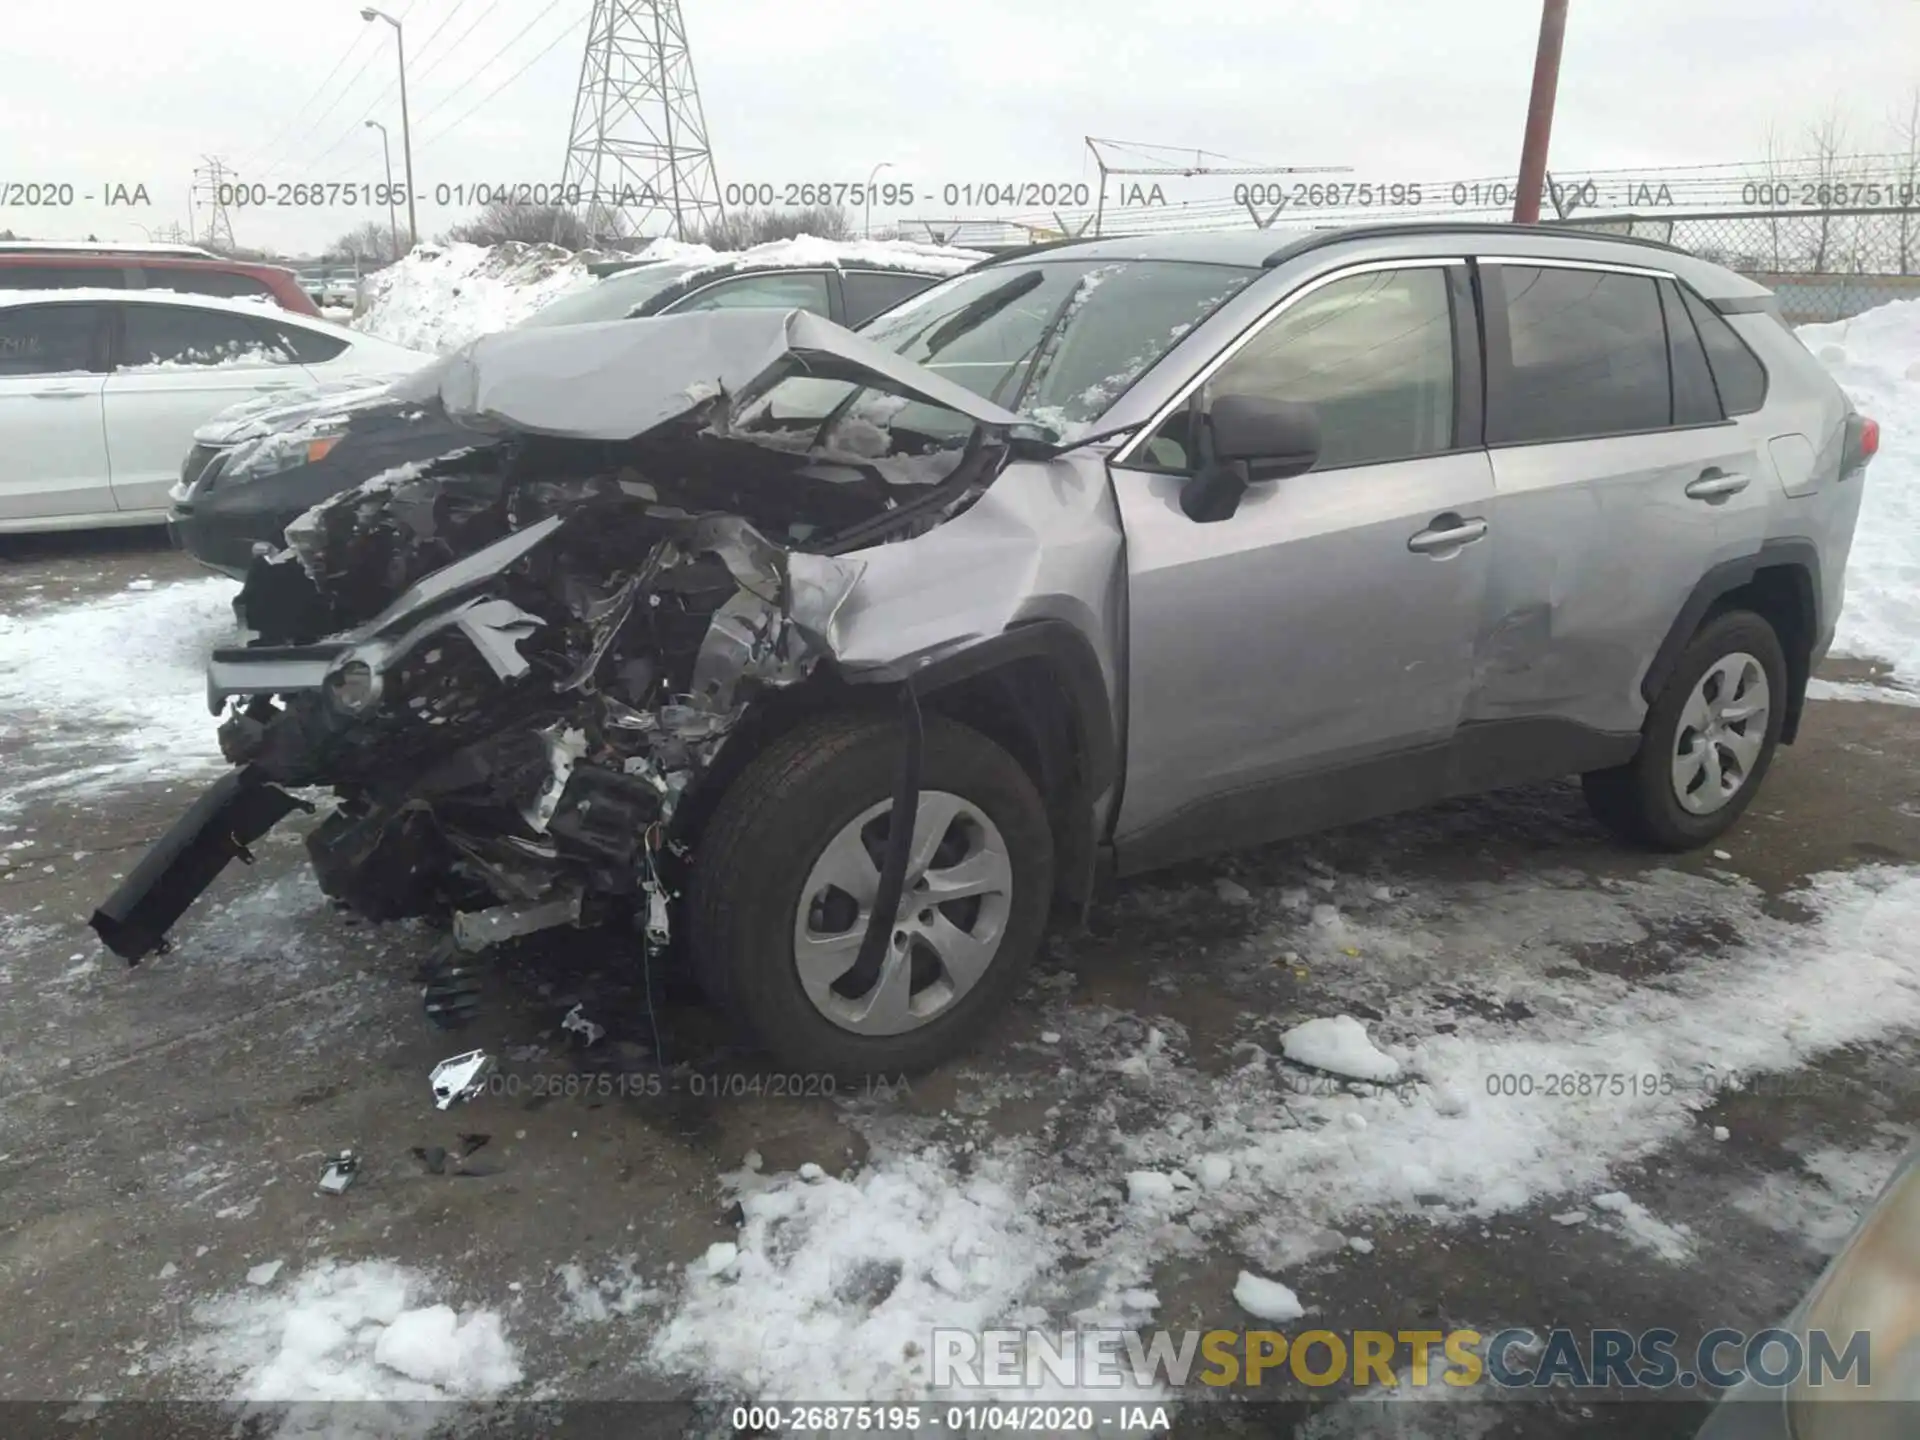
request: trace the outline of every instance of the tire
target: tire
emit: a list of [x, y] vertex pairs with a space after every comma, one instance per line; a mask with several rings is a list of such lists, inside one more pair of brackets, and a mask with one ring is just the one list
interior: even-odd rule
[[[1583, 775], [1583, 788], [1591, 813], [1607, 828], [1630, 843], [1670, 852], [1692, 850], [1717, 838], [1735, 822], [1761, 786], [1776, 749], [1788, 699], [1786, 662], [1777, 634], [1767, 620], [1752, 611], [1730, 610], [1707, 620], [1688, 644], [1667, 684], [1650, 708], [1636, 757], [1624, 765]], [[1751, 658], [1765, 677], [1767, 706], [1757, 751], [1738, 770], [1738, 785], [1716, 807], [1702, 812], [1692, 807], [1713, 803], [1711, 785], [1702, 771], [1691, 804], [1683, 800], [1676, 771], [1694, 767], [1678, 754], [1684, 736], [1689, 736], [1688, 758], [1715, 747], [1718, 774], [1734, 774], [1734, 752], [1723, 745], [1716, 747], [1689, 723], [1697, 691], [1716, 668], [1740, 655]], [[1754, 732], [1758, 717], [1720, 732], [1742, 748]], [[1727, 689], [1729, 670], [1721, 670], [1716, 682], [1723, 699], [1734, 693]]]
[[[1009, 869], [1004, 888], [977, 899], [942, 902], [895, 921], [912, 929], [904, 954], [914, 1003], [930, 1012], [894, 1033], [859, 1033], [848, 1025], [900, 1023], [898, 1008], [822, 992], [817, 968], [811, 991], [802, 979], [799, 949], [818, 930], [836, 934], [828, 966], [846, 959], [846, 936], [864, 932], [848, 892], [811, 886], [854, 836], [868, 856], [881, 855], [906, 732], [893, 717], [841, 712], [807, 721], [776, 739], [740, 773], [719, 803], [694, 854], [689, 894], [690, 952], [702, 986], [783, 1066], [797, 1073], [848, 1079], [925, 1071], [969, 1046], [1016, 989], [1038, 945], [1051, 904], [1054, 847], [1045, 806], [1023, 768], [1002, 748], [968, 727], [931, 713], [924, 717], [920, 813], [930, 831], [942, 807], [957, 799], [961, 806], [942, 850]], [[972, 926], [953, 947], [972, 961], [989, 951], [974, 935], [997, 937], [983, 967], [949, 971], [933, 941], [953, 939], [948, 927]], [[829, 1018], [865, 1003], [889, 1020]], [[859, 973], [851, 970], [834, 983], [862, 992]], [[925, 873], [935, 881], [948, 874], [937, 856]], [[897, 930], [883, 956], [883, 973], [901, 932]]]

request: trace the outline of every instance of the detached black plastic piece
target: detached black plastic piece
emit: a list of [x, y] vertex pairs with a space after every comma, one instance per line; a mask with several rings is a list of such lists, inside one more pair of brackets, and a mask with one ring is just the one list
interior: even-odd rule
[[89, 923], [109, 950], [132, 964], [153, 953], [165, 951], [167, 931], [234, 858], [252, 863], [247, 847], [295, 809], [312, 811], [315, 806], [258, 777], [252, 766], [244, 766], [228, 773], [212, 786], [149, 851], [115, 891], [95, 911]]

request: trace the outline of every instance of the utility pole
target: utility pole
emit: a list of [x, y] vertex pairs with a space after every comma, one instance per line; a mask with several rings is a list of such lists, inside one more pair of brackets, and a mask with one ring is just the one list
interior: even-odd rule
[[393, 181], [387, 128], [380, 122], [368, 118], [366, 126], [380, 130], [382, 140], [391, 235], [390, 260], [397, 261], [401, 258], [397, 235], [397, 221], [393, 198]]
[[218, 157], [202, 156], [203, 164], [193, 171], [194, 182], [189, 191], [190, 209], [192, 198], [197, 193], [209, 203], [210, 211], [203, 242], [210, 249], [235, 249], [236, 245], [225, 201], [225, 190], [238, 179], [236, 172], [227, 169]]
[[1543, 0], [1541, 23], [1512, 220], [1518, 224], [1536, 224], [1539, 219], [1539, 202], [1544, 183], [1567, 11], [1567, 0]]
[[363, 21], [383, 20], [391, 26], [395, 36], [398, 56], [400, 101], [403, 139], [403, 156], [409, 216], [409, 249], [418, 245], [418, 237], [415, 202], [414, 179], [411, 158], [410, 123], [406, 82], [406, 71], [403, 30], [400, 20], [376, 8], [368, 7], [360, 11]]

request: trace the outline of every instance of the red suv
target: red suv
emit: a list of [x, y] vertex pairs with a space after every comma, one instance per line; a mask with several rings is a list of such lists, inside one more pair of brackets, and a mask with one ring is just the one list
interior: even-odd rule
[[185, 247], [178, 253], [101, 247], [66, 249], [0, 245], [0, 290], [34, 290], [86, 288], [159, 289], [232, 298], [264, 297], [295, 313], [317, 316], [320, 312], [291, 270], [269, 265], [225, 259], [206, 252], [195, 253]]

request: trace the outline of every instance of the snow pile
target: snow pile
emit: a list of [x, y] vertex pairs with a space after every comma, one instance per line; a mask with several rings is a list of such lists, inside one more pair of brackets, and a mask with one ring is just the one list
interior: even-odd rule
[[489, 247], [469, 243], [421, 244], [403, 259], [369, 277], [364, 283], [364, 305], [354, 327], [384, 340], [427, 352], [449, 351], [478, 336], [513, 325], [564, 293], [594, 282], [587, 264], [612, 257], [551, 246], [507, 242]]
[[421, 1403], [487, 1399], [521, 1381], [523, 1370], [498, 1315], [485, 1309], [458, 1313], [445, 1303], [424, 1303], [432, 1286], [420, 1273], [383, 1260], [341, 1264], [324, 1260], [288, 1284], [257, 1281], [242, 1291], [204, 1303], [194, 1311], [198, 1332], [176, 1344], [162, 1359], [169, 1368], [219, 1383], [217, 1397], [246, 1408], [273, 1407], [285, 1435], [303, 1430], [301, 1413], [281, 1408], [311, 1402], [373, 1402], [324, 1412], [329, 1426], [351, 1425], [352, 1435], [423, 1434], [447, 1418]]
[[1334, 1075], [1363, 1081], [1392, 1082], [1400, 1077], [1400, 1063], [1373, 1045], [1362, 1023], [1347, 1014], [1314, 1019], [1293, 1027], [1281, 1037], [1283, 1054], [1296, 1063]]
[[1234, 1300], [1248, 1313], [1259, 1319], [1275, 1322], [1287, 1322], [1304, 1317], [1305, 1311], [1294, 1291], [1282, 1283], [1241, 1270], [1233, 1290]]
[[212, 578], [156, 587], [145, 581], [100, 601], [30, 609], [0, 618], [0, 740], [11, 753], [6, 787], [0, 790], [0, 812], [55, 794], [94, 793], [130, 782], [187, 775], [223, 765], [205, 702], [205, 663], [210, 648], [237, 635], [231, 601], [238, 587], [228, 579]]
[[1004, 1319], [1061, 1252], [1032, 1217], [1016, 1166], [987, 1160], [960, 1174], [941, 1150], [912, 1148], [879, 1157], [849, 1181], [806, 1168], [802, 1173], [766, 1178], [747, 1170], [728, 1177], [745, 1215], [731, 1264], [709, 1264], [705, 1256], [690, 1267], [675, 1312], [655, 1336], [649, 1358], [663, 1369], [700, 1374], [712, 1384], [763, 1399], [839, 1401], [923, 1398], [929, 1394], [935, 1328], [977, 1330]]
[[1860, 410], [1881, 424], [1881, 446], [1867, 470], [1862, 505], [1847, 571], [1846, 597], [1833, 648], [1835, 653], [1891, 661], [1899, 684], [1920, 690], [1920, 299], [1891, 302], [1846, 321], [1798, 327], [1797, 336], [1824, 362]]

